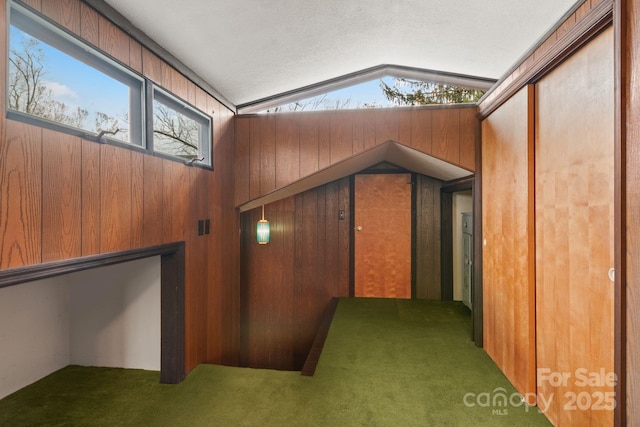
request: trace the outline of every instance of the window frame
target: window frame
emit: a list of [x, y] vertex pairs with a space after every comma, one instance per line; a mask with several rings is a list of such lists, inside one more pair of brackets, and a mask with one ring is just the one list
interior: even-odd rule
[[28, 8], [13, 1], [9, 1], [7, 6], [8, 10], [7, 35], [7, 69], [5, 87], [6, 117], [45, 128], [59, 131], [92, 140], [97, 140], [99, 133], [86, 129], [79, 128], [20, 111], [9, 108], [8, 95], [9, 79], [10, 33], [12, 25], [33, 37], [99, 72], [108, 77], [121, 83], [130, 88], [129, 105], [129, 141], [113, 138], [108, 135], [103, 135], [102, 139], [121, 145], [146, 149], [146, 139], [144, 123], [145, 107], [144, 109], [146, 80], [128, 68], [62, 27]]
[[[190, 165], [197, 166], [213, 170], [213, 121], [212, 117], [183, 99], [170, 92], [158, 85], [149, 82], [148, 87], [147, 103], [148, 109], [147, 122], [148, 147], [156, 156], [184, 162]], [[153, 103], [157, 100], [162, 104], [179, 113], [195, 121], [201, 125], [199, 133], [198, 156], [195, 160], [188, 160], [162, 151], [156, 150], [155, 146], [154, 123], [154, 110]], [[197, 160], [202, 157], [204, 160]]]
[[[213, 142], [214, 138], [213, 117], [147, 78], [62, 26], [28, 6], [14, 0], [8, 0], [6, 6], [6, 66], [7, 70], [4, 83], [5, 95], [5, 118], [83, 138], [90, 141], [109, 144], [192, 166], [213, 170]], [[79, 128], [9, 108], [9, 78], [10, 34], [13, 26], [28, 34], [130, 88], [129, 105], [129, 142], [111, 137], [106, 133], [99, 138], [99, 133]], [[198, 158], [204, 157], [203, 161], [193, 161], [169, 154], [154, 150], [153, 116], [153, 104], [155, 92], [161, 94], [162, 103], [202, 125], [199, 134]], [[13, 21], [13, 16], [18, 16], [17, 25]]]

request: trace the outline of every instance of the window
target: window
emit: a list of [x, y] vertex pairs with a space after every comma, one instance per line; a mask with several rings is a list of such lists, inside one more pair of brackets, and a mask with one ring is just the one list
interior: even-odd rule
[[67, 33], [15, 3], [11, 3], [10, 16], [10, 35], [7, 84], [7, 106], [10, 116], [32, 122], [42, 126], [77, 134], [86, 137], [96, 137], [101, 134], [113, 140], [144, 147], [143, 105], [144, 79]]
[[210, 149], [211, 145], [211, 119], [200, 111], [162, 90], [154, 87], [153, 92], [153, 151], [176, 157], [192, 162], [196, 162], [206, 165], [211, 165]]

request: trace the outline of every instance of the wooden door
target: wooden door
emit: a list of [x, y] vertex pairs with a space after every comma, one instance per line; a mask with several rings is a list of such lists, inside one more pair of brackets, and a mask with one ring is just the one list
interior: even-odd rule
[[411, 298], [411, 174], [364, 174], [355, 176], [355, 239], [354, 252], [355, 297], [363, 297]]
[[535, 188], [536, 244], [536, 325], [538, 404], [555, 426], [605, 426], [613, 424], [614, 320], [614, 284], [608, 277], [609, 269], [614, 266], [614, 58], [613, 30], [609, 28], [537, 84], [536, 103]]

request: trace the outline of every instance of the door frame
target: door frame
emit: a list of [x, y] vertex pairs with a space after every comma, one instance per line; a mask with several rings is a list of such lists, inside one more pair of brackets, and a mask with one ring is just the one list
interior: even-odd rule
[[411, 274], [411, 294], [410, 298], [415, 300], [416, 292], [416, 273], [415, 269], [416, 253], [416, 196], [415, 191], [416, 173], [402, 168], [383, 168], [377, 169], [375, 167], [367, 169], [354, 174], [349, 177], [350, 185], [350, 239], [351, 245], [349, 264], [350, 271], [349, 298], [355, 298], [355, 179], [356, 175], [375, 174], [409, 174], [411, 177]]
[[472, 281], [473, 285], [472, 296], [472, 339], [478, 348], [483, 346], [482, 271], [481, 235], [480, 194], [475, 175], [470, 176], [444, 183], [441, 190], [441, 293], [443, 301], [453, 301], [453, 193], [463, 191], [471, 190], [473, 201], [473, 228], [474, 232], [473, 251], [474, 264]]

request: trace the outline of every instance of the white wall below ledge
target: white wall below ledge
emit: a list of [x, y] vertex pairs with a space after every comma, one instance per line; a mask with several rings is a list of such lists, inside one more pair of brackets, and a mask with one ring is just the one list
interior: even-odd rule
[[161, 311], [160, 260], [159, 256], [96, 269], [87, 270], [58, 277], [8, 287], [0, 289], [0, 399], [69, 364], [160, 370], [160, 315]]

